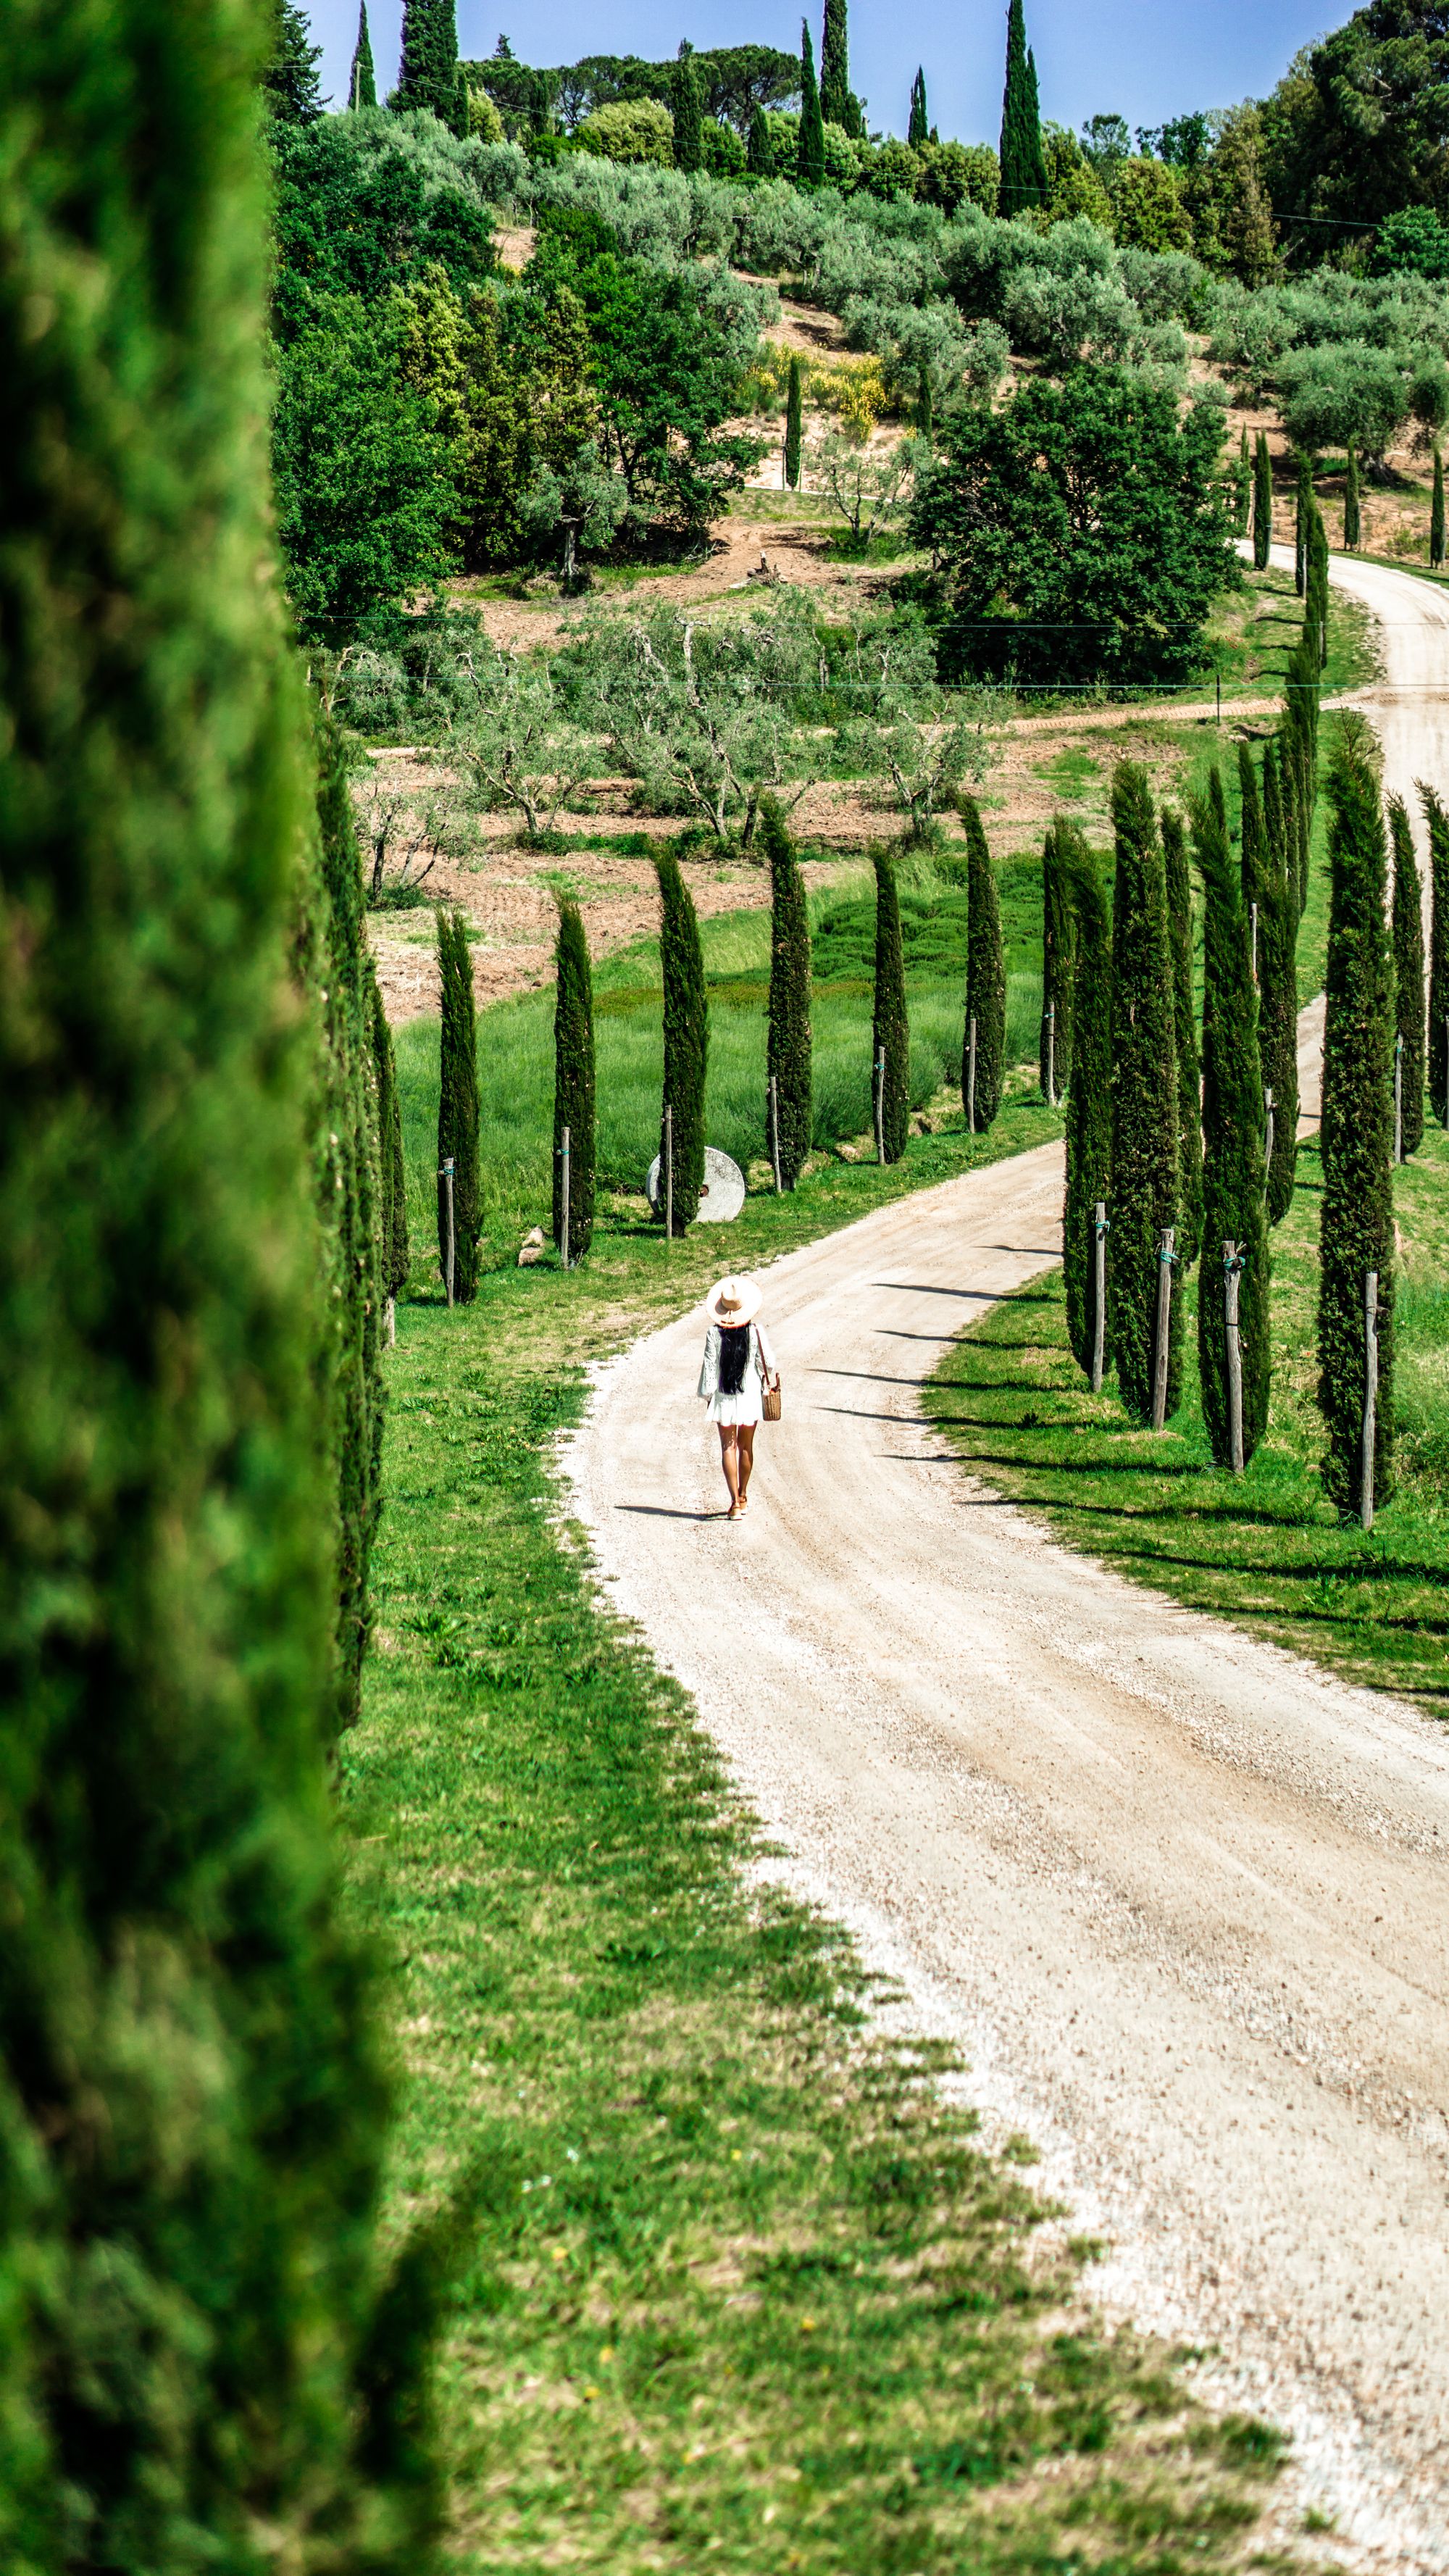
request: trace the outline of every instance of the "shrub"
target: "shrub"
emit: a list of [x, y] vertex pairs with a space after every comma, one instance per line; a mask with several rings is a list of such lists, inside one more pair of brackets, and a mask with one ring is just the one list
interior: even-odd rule
[[612, 102], [600, 107], [579, 123], [575, 138], [585, 151], [615, 162], [627, 164], [640, 163], [671, 167], [674, 161], [674, 121], [668, 108], [659, 100], [644, 98]]

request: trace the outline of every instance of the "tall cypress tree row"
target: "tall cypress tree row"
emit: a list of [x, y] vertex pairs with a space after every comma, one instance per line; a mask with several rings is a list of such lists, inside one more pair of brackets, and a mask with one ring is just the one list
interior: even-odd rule
[[1238, 1245], [1243, 1462], [1250, 1460], [1266, 1428], [1271, 1378], [1269, 1299], [1270, 1272], [1264, 1202], [1262, 1075], [1240, 876], [1233, 868], [1220, 775], [1213, 773], [1208, 801], [1193, 810], [1194, 846], [1205, 895], [1202, 1058], [1203, 1076], [1203, 1216], [1198, 1308], [1199, 1369], [1205, 1422], [1215, 1463], [1232, 1465], [1232, 1447], [1227, 1347], [1225, 1244]]
[[380, 1268], [387, 1340], [394, 1338], [394, 1302], [408, 1282], [411, 1262], [403, 1134], [392, 1039], [381, 992], [373, 975], [371, 986], [371, 1019], [380, 1184]]
[[1431, 916], [1427, 1047], [1427, 1087], [1435, 1114], [1449, 1128], [1449, 814], [1436, 793], [1420, 783], [1418, 791], [1424, 808], [1429, 834], [1431, 883], [1430, 888]]
[[[1074, 921], [1073, 1065], [1066, 1120], [1063, 1240], [1067, 1331], [1073, 1354], [1084, 1373], [1091, 1374], [1095, 1336], [1095, 1207], [1110, 1204], [1112, 1018], [1112, 943], [1110, 909], [1099, 860], [1075, 826], [1060, 824], [1058, 849], [1070, 890]], [[1105, 1342], [1105, 1357], [1110, 1365], [1110, 1341]]]
[[454, 1295], [457, 1302], [468, 1303], [475, 1297], [479, 1270], [480, 1186], [479, 1153], [479, 1101], [476, 1052], [476, 1016], [470, 951], [463, 916], [456, 910], [438, 912], [437, 932], [440, 979], [440, 1077], [437, 1156], [438, 1235], [440, 1263], [446, 1264], [448, 1221], [444, 1162], [453, 1160]]
[[909, 1035], [900, 916], [893, 864], [886, 854], [874, 855], [877, 894], [872, 1033], [872, 1083], [874, 1087], [876, 1062], [882, 1051], [885, 1059], [881, 1125], [884, 1156], [887, 1162], [897, 1162], [904, 1155], [909, 1121]]
[[1043, 1005], [1039, 1044], [1040, 1075], [1044, 1094], [1047, 1086], [1048, 1010], [1052, 1013], [1050, 1053], [1055, 1094], [1060, 1099], [1071, 1083], [1075, 922], [1070, 863], [1074, 840], [1072, 827], [1057, 819], [1047, 829], [1043, 853]]
[[404, 0], [400, 67], [398, 85], [398, 106], [405, 111], [428, 110], [449, 125], [455, 116], [458, 62], [455, 0]]
[[1295, 588], [1300, 597], [1306, 596], [1309, 555], [1309, 538], [1314, 502], [1311, 461], [1304, 452], [1298, 451], [1295, 462]]
[[1272, 537], [1273, 491], [1271, 459], [1266, 432], [1258, 431], [1255, 446], [1253, 502], [1253, 566], [1261, 572], [1269, 565]]
[[1009, 0], [1005, 80], [999, 153], [1000, 167], [999, 207], [1004, 218], [1045, 203], [1047, 186], [1036, 95], [1035, 69], [1027, 52], [1023, 0]]
[[819, 92], [822, 117], [825, 122], [833, 122], [848, 134], [852, 129], [854, 104], [849, 79], [847, 0], [824, 0], [824, 10], [820, 64]]
[[[673, 1232], [681, 1235], [697, 1214], [705, 1173], [705, 1112], [708, 1045], [708, 1014], [702, 955], [695, 908], [672, 851], [654, 859], [661, 900], [660, 952], [663, 990], [663, 1083], [659, 1153], [664, 1151], [663, 1107], [672, 1110]], [[665, 1215], [663, 1176], [658, 1213]]]
[[1329, 841], [1330, 895], [1321, 1127], [1323, 1167], [1318, 1325], [1319, 1401], [1329, 1438], [1322, 1472], [1329, 1499], [1344, 1513], [1357, 1513], [1362, 1501], [1361, 1457], [1366, 1355], [1365, 1278], [1370, 1271], [1378, 1275], [1379, 1387], [1374, 1458], [1376, 1505], [1389, 1500], [1393, 1478], [1394, 1259], [1392, 1065], [1394, 1022], [1393, 966], [1386, 918], [1387, 850], [1377, 779], [1361, 744], [1340, 741], [1329, 775]]
[[802, 22], [801, 73], [801, 110], [797, 148], [797, 183], [804, 188], [822, 185], [825, 176], [824, 127], [814, 65], [813, 48], [808, 25]]
[[[968, 794], [958, 801], [967, 844], [968, 914], [964, 1041], [969, 1042], [970, 1021], [976, 1020], [975, 1132], [986, 1132], [998, 1114], [1003, 1086], [1006, 1025], [1006, 985], [998, 890], [978, 806]], [[963, 1055], [963, 1084], [967, 1076]]]
[[[1274, 852], [1270, 834], [1267, 890], [1260, 917], [1258, 1038], [1263, 1083], [1273, 1094], [1273, 1152], [1267, 1176], [1267, 1212], [1270, 1225], [1279, 1223], [1291, 1204], [1296, 1182], [1298, 1105], [1298, 997], [1296, 955], [1299, 907], [1296, 875], [1290, 874], [1287, 851]], [[1271, 744], [1265, 753], [1265, 773]]]
[[1172, 963], [1178, 1107], [1178, 1131], [1181, 1216], [1178, 1251], [1184, 1266], [1196, 1261], [1201, 1241], [1202, 1199], [1202, 1142], [1199, 1059], [1193, 989], [1193, 928], [1186, 832], [1181, 815], [1165, 806], [1160, 814]]
[[[1117, 768], [1111, 793], [1116, 845], [1113, 933], [1111, 1221], [1108, 1280], [1109, 1328], [1123, 1402], [1133, 1419], [1150, 1422], [1153, 1406], [1160, 1233], [1180, 1225], [1175, 1005], [1167, 915], [1165, 869], [1146, 773], [1139, 765], [1123, 761]], [[1170, 1309], [1167, 1408], [1176, 1410], [1181, 1382], [1181, 1266], [1174, 1267]]]
[[6, 2565], [36, 2570], [414, 2570], [427, 2561], [432, 2499], [417, 2357], [397, 2327], [409, 2300], [384, 2278], [375, 2223], [390, 2095], [369, 1964], [344, 1903], [324, 1748], [335, 1721], [335, 1480], [318, 1317], [336, 1279], [312, 1189], [318, 1017], [296, 1007], [298, 921], [322, 927], [303, 697], [276, 606], [265, 434], [265, 218], [255, 136], [258, 19], [251, 12], [125, 0], [75, 12], [14, 0], [0, 105], [0, 344], [11, 406], [0, 514], [0, 943], [9, 962], [0, 1030], [0, 1428], [3, 1975], [0, 1979], [0, 2253]]
[[1359, 465], [1356, 447], [1350, 445], [1347, 452], [1344, 513], [1344, 550], [1357, 550], [1361, 541], [1361, 498]]
[[558, 1248], [563, 1245], [563, 1133], [569, 1131], [568, 1249], [570, 1264], [584, 1257], [590, 1248], [595, 1208], [595, 1060], [590, 959], [584, 925], [577, 903], [561, 900], [556, 944], [555, 1073], [552, 1238]]
[[1422, 888], [1409, 819], [1402, 799], [1396, 796], [1388, 801], [1393, 860], [1392, 936], [1395, 983], [1396, 1038], [1401, 1042], [1400, 1069], [1402, 1113], [1402, 1150], [1408, 1157], [1422, 1142], [1424, 1118], [1425, 1060], [1425, 969]]
[[697, 173], [703, 165], [703, 124], [698, 84], [691, 51], [683, 48], [671, 71], [670, 84], [673, 121], [674, 166], [683, 171]]
[[919, 66], [912, 85], [908, 124], [907, 143], [913, 149], [925, 143], [928, 137], [929, 127], [926, 87], [923, 68]]
[[771, 955], [767, 1015], [767, 1065], [766, 1135], [769, 1142], [768, 1081], [775, 1081], [780, 1169], [784, 1186], [793, 1190], [810, 1149], [812, 1124], [811, 946], [806, 895], [793, 840], [777, 800], [767, 796], [760, 805], [761, 843], [771, 878]]
[[1247, 432], [1245, 424], [1240, 433], [1240, 447], [1234, 475], [1234, 499], [1235, 531], [1240, 540], [1248, 535], [1251, 522], [1252, 508], [1252, 465]]
[[1429, 546], [1429, 561], [1431, 568], [1441, 569], [1445, 560], [1445, 502], [1443, 464], [1441, 451], [1437, 442], [1434, 449], [1434, 457]]
[[798, 488], [801, 474], [803, 434], [803, 409], [802, 372], [798, 356], [793, 355], [789, 361], [784, 450], [784, 467], [786, 483], [792, 489]]
[[357, 36], [349, 74], [348, 107], [354, 111], [377, 106], [377, 99], [374, 60], [371, 47], [365, 0], [361, 0]]

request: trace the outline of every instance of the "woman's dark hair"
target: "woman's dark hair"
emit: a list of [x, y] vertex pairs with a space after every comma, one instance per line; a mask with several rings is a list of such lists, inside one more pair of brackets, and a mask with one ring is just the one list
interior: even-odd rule
[[719, 1372], [719, 1389], [722, 1394], [737, 1395], [742, 1391], [748, 1359], [749, 1343], [749, 1327], [720, 1325], [721, 1342]]

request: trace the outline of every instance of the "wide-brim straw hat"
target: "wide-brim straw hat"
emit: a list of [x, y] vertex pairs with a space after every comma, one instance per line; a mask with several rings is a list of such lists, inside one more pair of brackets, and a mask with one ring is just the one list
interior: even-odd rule
[[713, 1324], [730, 1327], [746, 1325], [755, 1318], [762, 1301], [762, 1291], [753, 1279], [730, 1276], [718, 1282], [705, 1300], [705, 1310], [708, 1320]]

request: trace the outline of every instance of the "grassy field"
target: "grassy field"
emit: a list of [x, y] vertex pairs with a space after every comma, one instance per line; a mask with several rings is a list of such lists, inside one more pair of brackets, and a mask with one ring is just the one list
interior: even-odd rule
[[[1396, 1497], [1377, 1514], [1373, 1533], [1339, 1525], [1318, 1481], [1323, 1426], [1313, 1396], [1320, 1168], [1316, 1144], [1302, 1144], [1294, 1206], [1272, 1237], [1274, 1382], [1269, 1432], [1242, 1479], [1210, 1465], [1192, 1364], [1182, 1411], [1160, 1438], [1128, 1426], [1111, 1379], [1095, 1399], [1068, 1351], [1059, 1273], [1032, 1288], [1030, 1303], [998, 1305], [949, 1354], [924, 1400], [962, 1458], [994, 1489], [1032, 1508], [1062, 1539], [1130, 1576], [1319, 1660], [1352, 1679], [1399, 1691], [1438, 1713], [1449, 1709], [1444, 1663], [1449, 1544], [1449, 1137], [1431, 1127], [1419, 1154], [1396, 1175], [1396, 1210], [1404, 1250], [1399, 1274], [1397, 1406], [1400, 1480]], [[1195, 1282], [1190, 1295], [1189, 1349], [1195, 1355]]]
[[[692, 2576], [704, 2565], [760, 2576], [1047, 2576], [1175, 2576], [1188, 2569], [1286, 2566], [1257, 2536], [1277, 2439], [1250, 2419], [1211, 2425], [1186, 2400], [1166, 2354], [1101, 2330], [1075, 2289], [1079, 2258], [1022, 2183], [1027, 2148], [988, 2158], [936, 2088], [940, 2051], [885, 2043], [863, 2017], [871, 1998], [843, 1936], [780, 1895], [687, 1703], [594, 1596], [585, 1556], [558, 1524], [548, 1451], [583, 1404], [585, 1362], [699, 1291], [719, 1264], [718, 1243], [699, 1233], [669, 1251], [643, 1228], [606, 1216], [586, 1266], [490, 1271], [471, 1310], [404, 1303], [392, 1363], [376, 1640], [362, 1722], [343, 1747], [345, 1790], [362, 1858], [357, 1899], [398, 1961], [399, 2044], [408, 2068], [391, 2196], [396, 2224], [434, 2214], [450, 2251], [440, 2406], [452, 2501], [451, 2561], [475, 2576], [531, 2565]], [[786, 1200], [754, 1195], [728, 1238], [730, 1261], [747, 1268], [902, 1191], [1053, 1133], [1054, 1121], [1021, 1081], [991, 1138], [921, 1135], [897, 1168], [831, 1163]]]

